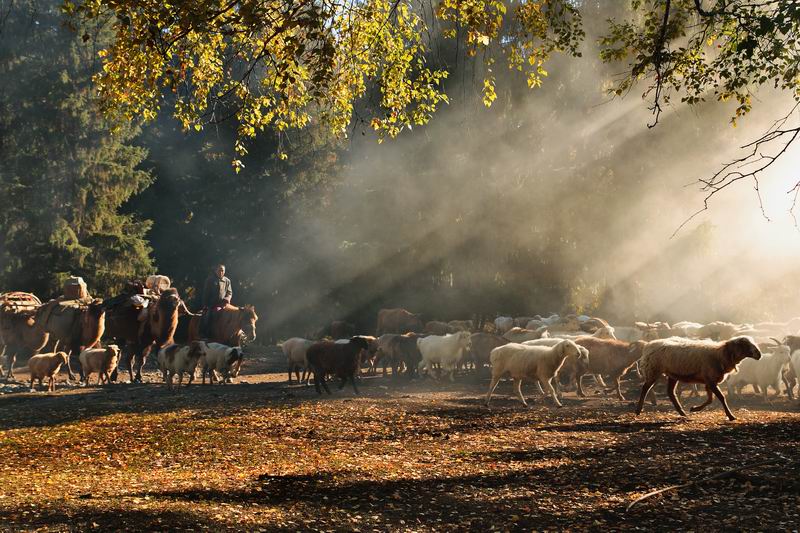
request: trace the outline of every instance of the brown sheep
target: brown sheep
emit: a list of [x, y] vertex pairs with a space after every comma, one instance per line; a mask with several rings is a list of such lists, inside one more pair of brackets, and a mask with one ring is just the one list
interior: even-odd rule
[[423, 328], [423, 324], [418, 315], [412, 313], [402, 308], [384, 309], [379, 310], [377, 318], [377, 329], [376, 336], [379, 337], [384, 334], [390, 333], [401, 334], [408, 332], [422, 332]]
[[499, 336], [483, 332], [479, 332], [471, 335], [471, 346], [470, 356], [475, 366], [476, 370], [490, 364], [490, 353], [495, 348], [509, 343], [509, 340]]
[[384, 361], [388, 362], [392, 369], [392, 377], [395, 378], [399, 376], [402, 365], [405, 365], [406, 369], [405, 373], [410, 380], [416, 373], [418, 365], [422, 357], [417, 344], [418, 335], [413, 333], [402, 335], [395, 335], [389, 338], [384, 349], [385, 355]]
[[79, 359], [84, 377], [84, 384], [88, 385], [91, 374], [98, 373], [98, 384], [106, 383], [110, 383], [110, 374], [116, 369], [119, 359], [120, 349], [115, 345], [111, 344], [104, 348], [92, 348], [83, 350], [79, 355]]
[[642, 341], [632, 343], [611, 339], [606, 339], [591, 337], [581, 337], [576, 339], [575, 343], [588, 349], [589, 353], [589, 359], [588, 368], [576, 368], [576, 375], [577, 388], [579, 396], [585, 396], [581, 381], [583, 376], [587, 373], [597, 375], [610, 375], [615, 383], [617, 395], [620, 400], [625, 400], [621, 390], [620, 379], [636, 362], [642, 355], [643, 349], [646, 343]]
[[48, 391], [54, 391], [55, 377], [58, 373], [62, 365], [68, 364], [68, 353], [63, 352], [50, 353], [34, 355], [29, 359], [28, 364], [31, 377], [31, 390], [34, 390], [34, 380], [38, 380], [40, 386], [42, 386], [44, 377], [48, 379]]
[[450, 333], [453, 333], [460, 330], [453, 327], [449, 324], [444, 322], [436, 321], [430, 321], [425, 324], [424, 333], [434, 335], [443, 336]]
[[365, 338], [354, 336], [345, 344], [339, 344], [328, 341], [317, 342], [308, 348], [306, 355], [308, 363], [314, 374], [314, 382], [316, 391], [321, 394], [320, 384], [327, 393], [332, 394], [324, 381], [327, 374], [333, 374], [342, 379], [339, 389], [341, 390], [349, 379], [356, 394], [360, 394], [354, 379], [360, 367], [361, 353], [369, 349], [369, 343]]
[[759, 360], [762, 353], [750, 337], [735, 337], [726, 341], [718, 342], [700, 341], [676, 338], [653, 341], [645, 346], [639, 365], [644, 381], [636, 410], [637, 415], [641, 413], [645, 398], [661, 375], [667, 375], [667, 392], [677, 412], [682, 416], [687, 416], [675, 394], [675, 389], [678, 382], [705, 384], [708, 399], [702, 404], [691, 408], [692, 412], [700, 411], [712, 402], [712, 393], [719, 399], [729, 420], [735, 420], [718, 385], [744, 359], [748, 357]]

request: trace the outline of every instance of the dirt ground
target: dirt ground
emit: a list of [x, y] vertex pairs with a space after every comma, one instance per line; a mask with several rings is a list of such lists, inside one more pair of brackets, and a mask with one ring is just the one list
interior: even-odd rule
[[[145, 384], [80, 388], [60, 386], [57, 392], [14, 392], [0, 396], [0, 530], [211, 530], [274, 531], [319, 530], [400, 531], [581, 530], [797, 530], [800, 526], [800, 481], [797, 464], [800, 439], [800, 404], [781, 397], [768, 404], [752, 395], [731, 402], [738, 421], [728, 422], [718, 405], [681, 420], [662, 396], [656, 409], [648, 404], [640, 418], [633, 415], [631, 401], [621, 402], [591, 387], [588, 400], [567, 392], [563, 409], [556, 408], [525, 386], [532, 407], [525, 408], [512, 398], [510, 381], [502, 383], [490, 409], [482, 405], [488, 379], [462, 375], [453, 383], [363, 376], [360, 397], [349, 388], [320, 398], [311, 386], [287, 385], [279, 357], [273, 353], [250, 359], [234, 385], [193, 386], [170, 394], [151, 371]], [[649, 491], [701, 479], [751, 464], [755, 466], [649, 498], [626, 511], [628, 504]], [[625, 387], [629, 401], [637, 395], [634, 382]], [[684, 393], [684, 405], [699, 403]]]

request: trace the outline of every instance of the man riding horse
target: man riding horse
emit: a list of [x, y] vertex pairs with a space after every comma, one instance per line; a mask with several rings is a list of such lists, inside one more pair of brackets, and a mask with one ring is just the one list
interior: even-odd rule
[[232, 295], [231, 281], [225, 275], [225, 264], [218, 264], [211, 275], [206, 280], [203, 288], [201, 305], [205, 311], [202, 318], [201, 325], [201, 334], [206, 337], [211, 337], [212, 326], [212, 322], [217, 314], [228, 305], [231, 303]]

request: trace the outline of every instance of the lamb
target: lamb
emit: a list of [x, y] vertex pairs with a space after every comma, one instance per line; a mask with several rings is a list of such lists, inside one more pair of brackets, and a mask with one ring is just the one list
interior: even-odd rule
[[34, 391], [34, 380], [39, 380], [39, 386], [43, 386], [43, 379], [48, 378], [48, 391], [52, 392], [55, 388], [55, 377], [58, 373], [62, 365], [67, 364], [68, 356], [65, 352], [40, 354], [30, 357], [28, 364], [31, 377], [31, 390]]
[[172, 380], [174, 375], [177, 374], [179, 379], [178, 384], [178, 389], [181, 386], [184, 373], [189, 373], [189, 378], [187, 386], [193, 382], [195, 371], [199, 361], [207, 354], [208, 347], [204, 341], [194, 341], [187, 345], [170, 344], [160, 349], [158, 353], [158, 364], [164, 380], [169, 390], [172, 390]]
[[202, 384], [205, 384], [206, 373], [209, 373], [209, 383], [213, 384], [217, 371], [221, 374], [225, 382], [229, 382], [233, 378], [237, 377], [240, 371], [243, 358], [243, 352], [241, 347], [231, 347], [223, 344], [210, 342], [206, 345], [207, 349], [202, 361]]
[[783, 367], [790, 363], [790, 350], [788, 346], [782, 345], [776, 347], [772, 354], [764, 354], [760, 360], [744, 360], [739, 366], [738, 371], [728, 376], [727, 383], [728, 395], [740, 394], [742, 388], [748, 384], [757, 385], [761, 390], [765, 401], [768, 396], [768, 389], [771, 385], [779, 395]]
[[[287, 359], [288, 372], [288, 383], [292, 384], [292, 372], [296, 372], [297, 381], [300, 383], [304, 382], [308, 383], [309, 370], [307, 358], [307, 350], [315, 342], [307, 339], [297, 337], [293, 337], [283, 342], [280, 346]], [[303, 370], [303, 375], [301, 380], [300, 368]]]
[[624, 401], [625, 399], [621, 391], [621, 378], [636, 362], [642, 355], [643, 349], [646, 343], [642, 341], [632, 343], [611, 339], [588, 337], [583, 337], [575, 340], [576, 344], [589, 350], [589, 360], [587, 369], [578, 368], [576, 372], [577, 391], [580, 396], [585, 396], [581, 381], [583, 376], [586, 372], [596, 375], [610, 375], [615, 383], [617, 395], [620, 400]]
[[342, 390], [348, 379], [350, 380], [355, 393], [359, 394], [355, 379], [360, 367], [361, 353], [369, 348], [369, 342], [362, 337], [354, 336], [345, 344], [338, 344], [334, 342], [324, 341], [314, 343], [307, 349], [307, 357], [308, 363], [314, 375], [314, 382], [317, 393], [321, 394], [320, 384], [327, 393], [331, 393], [325, 381], [326, 374], [334, 374], [342, 380], [338, 389]]
[[522, 344], [510, 343], [493, 349], [490, 356], [492, 367], [492, 378], [486, 398], [486, 404], [488, 408], [493, 393], [503, 375], [508, 374], [513, 378], [516, 393], [523, 405], [528, 406], [522, 393], [521, 388], [523, 379], [536, 379], [541, 383], [548, 384], [555, 405], [562, 406], [558, 398], [552, 382], [565, 360], [569, 357], [574, 357], [588, 365], [585, 355], [581, 353], [577, 345], [569, 340], [562, 340], [553, 347], [541, 346], [527, 346]]
[[[558, 379], [553, 381], [553, 385], [560, 398], [561, 392], [560, 381], [565, 377], [567, 382], [571, 382], [579, 371], [585, 374], [589, 355], [589, 351], [582, 346], [578, 345], [578, 349], [581, 355], [577, 358], [571, 356], [567, 358], [558, 372]], [[556, 345], [564, 340], [575, 340], [553, 337], [526, 341], [520, 344], [528, 346], [546, 346], [551, 347]], [[595, 378], [601, 386], [605, 388], [606, 386], [601, 377], [595, 375]], [[544, 391], [541, 385], [537, 383], [540, 391], [544, 396]]]
[[103, 348], [92, 348], [84, 350], [79, 354], [79, 359], [84, 377], [84, 385], [88, 385], [91, 374], [98, 372], [98, 385], [104, 383], [110, 383], [110, 376], [116, 368], [119, 360], [120, 351], [117, 345], [111, 344]]
[[450, 381], [453, 381], [456, 367], [469, 351], [471, 347], [471, 336], [469, 332], [460, 331], [456, 333], [444, 336], [430, 336], [416, 340], [422, 357], [418, 367], [420, 374], [424, 371], [427, 372], [431, 369], [433, 364], [439, 363], [443, 371], [449, 372]]
[[718, 385], [731, 372], [737, 367], [742, 360], [749, 357], [757, 360], [761, 358], [761, 352], [750, 337], [735, 337], [722, 342], [699, 341], [674, 338], [652, 341], [645, 346], [639, 366], [644, 382], [636, 409], [636, 415], [640, 414], [646, 396], [659, 378], [663, 375], [667, 375], [667, 392], [677, 412], [682, 416], [686, 414], [675, 395], [675, 391], [678, 381], [705, 384], [707, 399], [704, 403], [690, 408], [694, 412], [702, 410], [712, 402], [712, 393], [719, 399], [729, 420], [735, 420]]

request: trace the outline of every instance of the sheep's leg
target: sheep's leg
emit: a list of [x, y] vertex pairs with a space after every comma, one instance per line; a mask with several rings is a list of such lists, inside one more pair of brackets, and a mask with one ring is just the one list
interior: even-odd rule
[[595, 380], [597, 384], [601, 386], [604, 390], [607, 386], [605, 383], [601, 374], [593, 374]]
[[35, 379], [32, 375], [30, 382], [31, 381], [30, 387], [31, 391], [35, 391], [34, 383]]
[[522, 403], [525, 407], [529, 407], [524, 396], [521, 389], [522, 381], [521, 379], [514, 379], [514, 389], [518, 397]]
[[545, 392], [540, 381], [537, 379], [535, 382], [538, 389], [538, 391], [542, 397], [545, 397]]
[[712, 383], [707, 385], [720, 401], [727, 416], [730, 421], [736, 420], [736, 418], [731, 412], [725, 397], [722, 392], [718, 387], [716, 383]]
[[355, 395], [359, 395], [360, 393], [356, 384], [355, 376], [353, 375], [350, 376], [350, 381], [353, 387]]
[[327, 379], [322, 379], [321, 384], [322, 382], [322, 386], [328, 395], [329, 395], [332, 393], [327, 385]]
[[553, 382], [552, 384], [553, 379], [552, 379], [545, 381], [548, 386], [550, 390], [554, 403], [559, 407], [563, 407], [563, 405], [559, 400], [555, 389], [553, 386]]
[[637, 404], [636, 411], [635, 411], [637, 415], [641, 413], [646, 396], [651, 392], [651, 390], [655, 384], [655, 380], [651, 381], [647, 381], [643, 384], [639, 400]]
[[695, 412], [699, 412], [712, 403], [713, 400], [712, 391], [706, 384], [707, 400], [701, 404], [691, 407], [689, 411]]
[[485, 402], [486, 406], [488, 407], [492, 396], [494, 391], [498, 385], [500, 381], [500, 376], [492, 375], [492, 378]]
[[582, 379], [584, 375], [585, 374], [576, 374], [576, 380], [577, 386], [576, 384], [578, 395], [581, 397], [585, 397], [586, 395], [582, 387]]
[[134, 361], [137, 356], [137, 347], [133, 347], [129, 352], [126, 361], [127, 365], [127, 369], [129, 373], [129, 382], [132, 383], [134, 382], [134, 375], [133, 371]]
[[617, 396], [620, 401], [625, 401], [626, 399], [622, 393], [621, 390], [621, 382], [622, 376], [620, 375], [616, 377], [615, 381], [615, 385]]
[[8, 356], [8, 367], [7, 380], [13, 380], [15, 377], [13, 372], [13, 368], [16, 361], [16, 351], [12, 351], [12, 353]]
[[673, 378], [669, 377], [667, 381], [667, 393], [674, 406], [678, 413], [682, 416], [687, 416], [678, 399], [675, 393], [678, 381]]
[[314, 383], [316, 392], [321, 395], [321, 391], [320, 384], [319, 374], [315, 368], [314, 373]]

